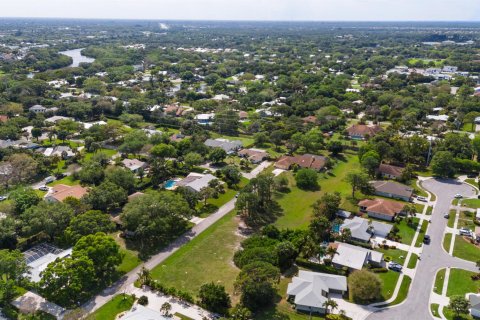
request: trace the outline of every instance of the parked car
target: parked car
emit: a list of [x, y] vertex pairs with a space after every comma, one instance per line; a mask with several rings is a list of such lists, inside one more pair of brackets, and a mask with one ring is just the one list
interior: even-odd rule
[[430, 244], [431, 240], [431, 239], [429, 235], [425, 235], [423, 241], [424, 244]]
[[49, 191], [49, 188], [46, 186], [42, 186], [38, 188], [40, 189], [38, 190], [43, 191]]
[[7, 196], [0, 196], [0, 201], [3, 201], [7, 199]]
[[388, 263], [388, 269], [395, 271], [401, 272], [403, 267], [399, 264], [395, 262], [392, 261]]
[[446, 219], [449, 219], [450, 216], [449, 213], [446, 213], [442, 216]]
[[463, 198], [464, 197], [460, 194], [456, 194], [454, 197], [457, 199]]
[[50, 176], [46, 178], [45, 179], [45, 183], [47, 184], [55, 181], [55, 177], [51, 176]]
[[471, 232], [472, 234], [471, 230], [463, 227], [464, 228], [460, 228], [459, 230], [459, 234], [462, 235], [467, 236], [471, 236]]
[[418, 201], [427, 202], [427, 198], [423, 196], [417, 196], [417, 199]]

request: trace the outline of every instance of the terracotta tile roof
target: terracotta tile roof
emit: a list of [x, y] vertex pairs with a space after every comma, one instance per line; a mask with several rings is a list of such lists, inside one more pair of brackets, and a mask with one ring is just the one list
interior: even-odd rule
[[318, 120], [317, 117], [313, 116], [309, 116], [305, 117], [302, 119], [304, 123], [315, 123], [313, 124], [317, 123]]
[[289, 169], [293, 164], [297, 164], [300, 168], [311, 168], [316, 170], [320, 170], [326, 165], [327, 158], [323, 156], [314, 155], [310, 154], [303, 154], [305, 155], [289, 156], [284, 156], [277, 161], [275, 165], [278, 168], [285, 169]]
[[389, 175], [397, 177], [400, 177], [405, 169], [402, 167], [392, 165], [384, 164], [380, 164], [378, 171], [382, 174]]
[[53, 187], [52, 188], [52, 193], [47, 197], [51, 197], [61, 202], [62, 201], [66, 198], [69, 197], [75, 197], [73, 198], [79, 199], [83, 197], [84, 195], [88, 193], [87, 189], [79, 185], [69, 186], [61, 184], [60, 184]]
[[397, 214], [402, 211], [405, 206], [405, 204], [398, 202], [382, 199], [375, 198], [377, 199], [364, 199], [357, 204], [361, 207], [365, 207], [367, 212], [372, 212], [390, 216], [394, 217]]
[[373, 136], [375, 135], [382, 130], [380, 126], [376, 125], [372, 126], [357, 124], [355, 124], [348, 128], [347, 131], [350, 136], [360, 136], [364, 137], [366, 135]]

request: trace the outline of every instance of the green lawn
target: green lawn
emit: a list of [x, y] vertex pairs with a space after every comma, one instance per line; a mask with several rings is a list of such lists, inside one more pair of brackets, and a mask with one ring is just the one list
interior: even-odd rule
[[[205, 206], [203, 202], [199, 202], [197, 206], [198, 211], [201, 217], [205, 217], [214, 212], [219, 208], [228, 202], [233, 199], [238, 192], [238, 190], [231, 189], [226, 187], [226, 192], [222, 194], [219, 194], [218, 198], [211, 198], [207, 200], [207, 206]], [[239, 189], [242, 188], [248, 184], [248, 179], [242, 177], [241, 181], [239, 185]]]
[[389, 306], [396, 305], [404, 301], [407, 297], [411, 283], [412, 281], [410, 277], [406, 276], [404, 276], [403, 280], [400, 287], [397, 297], [392, 302], [388, 304]]
[[465, 227], [469, 229], [473, 230], [475, 229], [475, 225], [473, 221], [474, 215], [475, 214], [469, 211], [461, 211], [459, 215], [458, 225], [457, 228], [460, 228]]
[[407, 224], [407, 219], [405, 218], [401, 219], [400, 223], [395, 223], [395, 225], [399, 228], [399, 232], [397, 233], [401, 238], [400, 242], [404, 244], [410, 245], [412, 242], [418, 226], [419, 222], [419, 218], [413, 218], [412, 224]]
[[173, 315], [177, 317], [181, 319], [179, 320], [195, 320], [191, 318], [182, 314], [177, 312], [178, 313], [176, 313]]
[[140, 258], [138, 257], [138, 253], [134, 251], [122, 248], [121, 252], [123, 256], [122, 262], [117, 268], [117, 269], [120, 273], [125, 274], [132, 270], [136, 267], [142, 262]]
[[472, 185], [476, 187], [478, 187], [478, 183], [474, 181], [476, 180], [472, 178], [469, 178], [465, 180], [465, 182]]
[[95, 153], [93, 153], [89, 152], [85, 153], [84, 160], [87, 161], [91, 159], [96, 153], [103, 153], [107, 155], [110, 158], [118, 152], [117, 150], [105, 149], [100, 149]]
[[398, 280], [401, 273], [389, 270], [388, 272], [384, 273], [379, 273], [377, 274], [381, 280], [383, 285], [382, 286], [381, 294], [382, 298], [378, 301], [385, 301], [391, 298], [395, 289]]
[[254, 138], [253, 140], [252, 136], [239, 134], [241, 135], [237, 136], [233, 136], [221, 135], [217, 133], [211, 132], [212, 139], [220, 138], [227, 139], [233, 141], [233, 140], [237, 140], [241, 141], [244, 147], [249, 147], [253, 145], [254, 143]]
[[456, 216], [456, 210], [452, 210], [454, 209], [450, 210], [449, 215], [447, 226], [451, 228], [453, 228]]
[[431, 304], [430, 307], [432, 313], [434, 317], [440, 317], [439, 310], [439, 304]]
[[239, 271], [233, 264], [232, 260], [233, 255], [241, 240], [241, 236], [236, 233], [237, 229], [237, 219], [234, 212], [231, 212], [217, 222], [194, 239], [183, 246], [166, 260], [152, 270], [152, 277], [165, 285], [190, 292], [193, 296], [197, 296], [199, 287], [205, 283], [212, 282], [219, 283], [225, 286], [228, 293], [233, 294], [233, 284]]
[[463, 259], [475, 262], [480, 260], [480, 248], [471, 243], [463, 238], [462, 236], [458, 235], [456, 235], [455, 243], [454, 245], [453, 256]]
[[418, 213], [422, 214], [425, 206], [424, 204], [415, 204], [416, 212], [417, 213]]
[[[320, 174], [319, 183], [322, 190], [316, 191], [307, 191], [301, 190], [295, 186], [295, 182], [292, 171], [283, 173], [289, 178], [291, 192], [287, 193], [281, 193], [277, 194], [276, 198], [284, 211], [284, 215], [280, 217], [276, 222], [277, 227], [294, 229], [297, 228], [307, 228], [312, 215], [312, 206], [321, 196], [324, 192], [333, 192], [337, 191], [341, 193], [342, 197], [341, 207], [346, 210], [357, 212], [357, 206], [351, 202], [351, 186], [344, 180], [348, 172], [355, 171], [360, 169], [360, 165], [358, 160], [358, 156], [351, 154], [347, 154], [346, 161], [340, 161], [330, 173], [324, 174]], [[359, 193], [356, 197], [360, 197]]]
[[476, 274], [476, 273], [460, 269], [450, 269], [450, 275], [448, 283], [447, 292], [447, 296], [449, 297], [457, 295], [465, 296], [466, 293], [477, 293], [480, 288], [480, 281], [472, 281], [471, 276]]
[[438, 294], [441, 294], [443, 289], [444, 281], [445, 277], [446, 269], [442, 269], [438, 271], [436, 275], [435, 280], [433, 291]]
[[476, 209], [479, 208], [480, 208], [480, 199], [466, 199], [462, 200], [462, 206], [465, 206]]
[[404, 265], [406, 256], [407, 256], [407, 252], [399, 249], [388, 249], [378, 248], [375, 250], [381, 252], [384, 254], [384, 258], [388, 256], [389, 258], [390, 256], [391, 260], [402, 265]]
[[408, 263], [407, 267], [412, 269], [416, 267], [418, 259], [418, 255], [414, 254], [412, 254]]
[[443, 309], [443, 313], [447, 320], [473, 320], [473, 318], [469, 315], [461, 315], [458, 317], [456, 317], [453, 311], [447, 307], [444, 307]]
[[431, 206], [430, 205], [427, 209], [426, 213], [427, 215], [431, 215], [433, 210], [433, 207]]
[[54, 186], [60, 184], [68, 185], [71, 186], [80, 184], [80, 180], [75, 180], [75, 179], [72, 174], [59, 180], [56, 180], [49, 184], [47, 185], [52, 186]]
[[452, 234], [450, 233], [446, 233], [443, 240], [443, 246], [446, 251], [449, 252], [451, 243]]
[[420, 231], [415, 243], [415, 247], [421, 247], [421, 244], [422, 246], [424, 236], [428, 227], [428, 223], [430, 223], [426, 220], [423, 220]]
[[125, 311], [130, 310], [134, 302], [134, 296], [120, 294], [114, 297], [107, 303], [100, 308], [92, 314], [87, 317], [88, 320], [114, 320], [118, 314]]

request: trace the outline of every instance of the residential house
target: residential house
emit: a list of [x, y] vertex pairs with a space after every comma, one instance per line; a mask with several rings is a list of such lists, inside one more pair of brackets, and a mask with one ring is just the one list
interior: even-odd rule
[[243, 148], [243, 145], [241, 141], [237, 140], [229, 141], [231, 140], [223, 139], [207, 139], [204, 143], [207, 147], [214, 148], [222, 148], [227, 154], [231, 154], [235, 153], [242, 148]]
[[244, 121], [248, 119], [248, 113], [245, 111], [239, 111], [238, 116], [239, 114], [239, 119], [240, 121]]
[[393, 226], [389, 224], [376, 221], [370, 221], [366, 219], [359, 217], [355, 217], [352, 219], [346, 219], [340, 227], [340, 233], [342, 233], [345, 229], [349, 229], [351, 234], [351, 238], [356, 241], [363, 242], [369, 242], [371, 238], [376, 236], [386, 238], [390, 232]]
[[381, 267], [383, 264], [383, 254], [379, 252], [368, 249], [362, 247], [340, 242], [336, 242], [329, 245], [337, 251], [333, 256], [332, 261], [333, 265], [338, 268], [346, 267], [350, 270], [361, 270], [363, 266], [369, 264], [376, 267]]
[[402, 175], [405, 169], [405, 168], [388, 164], [384, 164], [382, 163], [377, 170], [377, 171], [383, 178], [390, 179], [399, 179]]
[[292, 156], [283, 156], [275, 163], [275, 167], [279, 169], [288, 170], [295, 164], [301, 168], [310, 168], [318, 171], [322, 170], [325, 166], [327, 162], [328, 158], [323, 156], [308, 154]]
[[470, 314], [475, 318], [480, 318], [480, 294], [471, 293], [468, 293], [467, 292], [466, 297], [470, 304]]
[[35, 105], [29, 108], [30, 113], [31, 112], [36, 113], [45, 113], [47, 110], [48, 109], [40, 105]]
[[36, 151], [43, 154], [44, 156], [49, 157], [57, 156], [64, 160], [65, 160], [74, 156], [75, 155], [71, 148], [67, 146], [55, 146], [57, 147], [40, 148]]
[[211, 113], [207, 114], [199, 114], [195, 116], [195, 120], [196, 120], [198, 124], [205, 125], [209, 125], [213, 123], [213, 119], [215, 118], [215, 113]]
[[8, 115], [0, 115], [0, 122], [5, 123], [6, 123], [9, 119]]
[[350, 127], [346, 130], [348, 134], [348, 135], [351, 139], [360, 140], [364, 140], [370, 137], [374, 136], [381, 131], [382, 131], [381, 127], [377, 125], [369, 125], [355, 124]]
[[268, 158], [268, 154], [266, 151], [258, 149], [244, 149], [238, 152], [238, 156], [242, 157], [247, 159], [254, 164], [256, 164], [260, 163], [266, 159]]
[[316, 116], [308, 116], [303, 118], [302, 118], [304, 126], [305, 125], [310, 123], [313, 124], [317, 124], [318, 120]]
[[403, 200], [409, 202], [411, 201], [413, 193], [413, 189], [406, 185], [397, 182], [389, 181], [372, 181], [371, 184], [375, 190], [375, 194], [381, 196], [396, 199]]
[[58, 116], [53, 116], [46, 119], [45, 118], [45, 123], [56, 124], [61, 121], [68, 120], [74, 120], [74, 119], [70, 117]]
[[45, 200], [51, 202], [61, 202], [68, 197], [72, 197], [77, 199], [81, 199], [85, 195], [88, 193], [88, 189], [85, 188], [79, 185], [70, 186], [59, 184], [54, 186], [45, 197]]
[[200, 192], [201, 188], [208, 187], [210, 181], [217, 179], [218, 178], [210, 174], [208, 174], [190, 173], [187, 177], [177, 182], [175, 186], [178, 187], [180, 186], [188, 188], [196, 192]]
[[26, 276], [29, 277], [31, 281], [36, 283], [41, 280], [41, 272], [45, 270], [47, 266], [58, 258], [62, 258], [70, 256], [72, 252], [72, 249], [63, 250], [49, 244], [44, 243], [35, 246], [24, 252], [23, 253], [26, 263], [29, 268], [29, 274]]
[[326, 310], [324, 304], [329, 298], [330, 294], [344, 294], [347, 290], [347, 280], [345, 276], [336, 275], [300, 270], [297, 277], [293, 277], [292, 282], [288, 285], [287, 292], [288, 298], [293, 300], [295, 304], [295, 309], [299, 311], [325, 314]]
[[389, 221], [393, 221], [396, 216], [402, 213], [405, 206], [405, 204], [389, 200], [376, 198], [377, 199], [364, 199], [358, 203], [361, 212], [366, 213], [371, 217], [383, 220]]
[[122, 164], [127, 168], [132, 171], [132, 172], [137, 173], [140, 168], [145, 169], [147, 165], [147, 163], [139, 160], [137, 159], [131, 159], [125, 158], [127, 159], [122, 160]]

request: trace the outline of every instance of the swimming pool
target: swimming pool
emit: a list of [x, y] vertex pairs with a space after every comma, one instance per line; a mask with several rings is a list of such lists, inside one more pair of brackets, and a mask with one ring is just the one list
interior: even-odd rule
[[338, 224], [334, 224], [332, 228], [333, 232], [338, 233], [340, 232], [340, 227], [342, 227]]
[[177, 182], [177, 180], [170, 180], [166, 181], [164, 185], [165, 189], [173, 189], [175, 186]]

